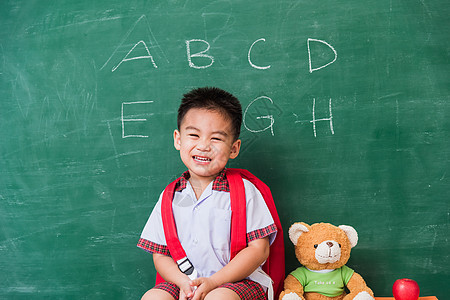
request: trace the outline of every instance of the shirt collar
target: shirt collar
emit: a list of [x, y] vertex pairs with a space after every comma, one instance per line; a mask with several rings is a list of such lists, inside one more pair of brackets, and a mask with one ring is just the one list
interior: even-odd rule
[[[212, 189], [216, 191], [220, 191], [229, 192], [229, 186], [228, 181], [226, 177], [226, 169], [223, 169], [217, 176], [214, 180], [212, 185]], [[189, 171], [185, 171], [179, 179], [176, 185], [175, 190], [176, 192], [180, 192], [186, 188], [189, 177], [190, 179], [190, 175]]]

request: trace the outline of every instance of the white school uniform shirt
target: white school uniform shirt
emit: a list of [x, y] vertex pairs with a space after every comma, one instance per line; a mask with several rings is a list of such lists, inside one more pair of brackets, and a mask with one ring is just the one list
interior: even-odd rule
[[[212, 182], [211, 182], [197, 201], [193, 188], [187, 179], [189, 175], [185, 172], [181, 180], [185, 186], [182, 191], [175, 191], [172, 206], [179, 240], [189, 259], [198, 273], [198, 277], [209, 277], [222, 268], [230, 261], [230, 242], [231, 212], [230, 193], [223, 190], [213, 189], [213, 185], [225, 181], [223, 172]], [[276, 227], [270, 212], [259, 190], [248, 180], [244, 179], [244, 183], [246, 198], [246, 216], [247, 242], [268, 236], [270, 244], [274, 241], [276, 234]], [[143, 230], [138, 246], [149, 252], [168, 255], [167, 245], [164, 233], [161, 215], [161, 205], [162, 193]], [[263, 282], [251, 275], [249, 278], [263, 285], [268, 286]]]

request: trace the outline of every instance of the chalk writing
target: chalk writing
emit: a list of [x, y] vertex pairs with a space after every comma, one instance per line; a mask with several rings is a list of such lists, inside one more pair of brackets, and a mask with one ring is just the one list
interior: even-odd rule
[[124, 102], [122, 103], [121, 112], [122, 132], [122, 138], [127, 138], [131, 137], [140, 138], [148, 138], [148, 136], [147, 135], [133, 134], [125, 134], [125, 123], [128, 122], [145, 122], [148, 120], [146, 119], [124, 118], [124, 106], [129, 105], [146, 104], [153, 103], [153, 101], [138, 101], [134, 102]]
[[[309, 73], [325, 68], [337, 60], [337, 51], [328, 43], [322, 40], [308, 38], [307, 42], [309, 65]], [[214, 56], [208, 54], [210, 47], [208, 41], [200, 39], [185, 40], [187, 57], [189, 67], [197, 69], [205, 69], [211, 67], [214, 63]], [[112, 72], [116, 71], [121, 66], [123, 62], [142, 59], [149, 59], [155, 69], [158, 68], [153, 57], [150, 52], [149, 48], [142, 39], [131, 48], [125, 56], [112, 70]], [[321, 43], [329, 47], [333, 51], [334, 55], [333, 60], [323, 65], [313, 68], [313, 62], [310, 43], [315, 42]], [[266, 70], [271, 68], [271, 65], [263, 66], [256, 65], [251, 59], [251, 55], [253, 48], [257, 43], [266, 41], [265, 38], [260, 38], [252, 43], [247, 54], [247, 59], [251, 67], [260, 70]], [[131, 56], [132, 52], [141, 44], [148, 55], [143, 55]], [[197, 44], [202, 42], [205, 46], [205, 48], [199, 52], [192, 53], [191, 44]], [[198, 63], [194, 63], [193, 58], [202, 58], [207, 59], [208, 63], [203, 65]], [[105, 64], [102, 68], [107, 64]]]
[[294, 113], [292, 113], [295, 117], [296, 119], [294, 123], [312, 123], [314, 137], [317, 137], [316, 127], [316, 123], [320, 121], [328, 121], [330, 124], [330, 130], [333, 135], [334, 135], [333, 118], [331, 104], [332, 99], [329, 99], [329, 108], [328, 106], [330, 117], [328, 118], [316, 119], [316, 114], [315, 109], [316, 103], [316, 99], [313, 99], [312, 120], [298, 120], [298, 115]]
[[249, 114], [249, 110], [252, 105], [258, 101], [262, 101], [264, 100], [269, 101], [272, 105], [274, 101], [270, 98], [266, 96], [260, 96], [252, 101], [246, 108], [243, 117], [243, 123], [245, 128], [251, 132], [257, 133], [258, 132], [262, 132], [270, 128], [271, 132], [271, 135], [274, 136], [273, 125], [275, 122], [275, 120], [272, 114], [259, 116], [254, 117], [254, 119], [259, 120], [269, 120], [270, 124], [263, 128], [259, 129], [253, 129], [249, 128], [247, 120], [247, 115]]
[[[186, 41], [186, 46], [188, 61], [189, 65], [191, 68], [200, 69], [204, 69], [210, 67], [214, 62], [214, 58], [208, 54], [204, 54], [210, 49], [210, 44], [207, 42], [203, 40], [199, 39], [194, 39]], [[206, 49], [200, 52], [192, 54], [190, 48], [190, 44], [193, 42], [201, 42], [206, 44], [207, 45]], [[211, 62], [207, 65], [199, 66], [193, 63], [192, 61], [192, 57], [199, 57], [208, 58]]]
[[[132, 47], [132, 48], [125, 56], [120, 62], [119, 64], [112, 69], [112, 73], [113, 72], [124, 62], [133, 60], [144, 59], [150, 59], [152, 64], [153, 64], [154, 68], [157, 68], [157, 66], [147, 46], [143, 40], [141, 40]], [[148, 55], [141, 56], [129, 57], [129, 56], [139, 44], [143, 44], [144, 47]]]
[[[150, 49], [155, 50], [159, 50], [159, 57], [164, 57], [166, 62], [169, 62], [161, 48], [152, 31], [148, 21], [146, 15], [142, 15], [131, 27], [122, 39], [119, 45], [115, 49], [111, 55], [108, 59], [99, 70], [103, 70], [106, 66], [108, 64], [124, 45], [130, 37], [133, 32], [138, 30], [138, 27], [143, 28], [143, 32], [146, 32], [148, 36], [147, 43], [151, 44], [150, 45]], [[156, 65], [150, 52], [145, 42], [144, 43], [142, 38], [139, 42], [135, 43], [131, 50], [127, 54], [124, 59], [128, 58], [127, 56], [131, 54], [138, 44], [142, 44], [149, 55], [144, 58], [150, 58], [152, 61], [153, 67], [156, 68]], [[123, 61], [122, 61], [112, 69], [112, 73], [121, 65]], [[125, 61], [133, 60], [129, 59]]]
[[250, 46], [250, 48], [248, 52], [248, 61], [250, 65], [254, 68], [263, 70], [268, 69], [271, 67], [270, 65], [262, 67], [254, 64], [251, 59], [251, 52], [254, 45], [258, 42], [263, 41], [265, 42], [265, 39], [263, 38], [261, 38], [257, 40]]
[[[101, 68], [102, 70], [124, 44], [138, 24], [142, 24], [149, 34], [150, 40], [146, 43], [143, 38], [136, 42], [122, 59], [112, 68], [111, 72], [115, 72], [119, 68], [126, 62], [141, 60], [149, 60], [154, 70], [159, 68], [150, 50], [159, 49], [164, 57], [164, 53], [158, 44], [152, 32], [145, 15], [142, 15], [133, 25], [124, 37], [119, 45]], [[243, 115], [243, 124], [246, 129], [253, 133], [258, 133], [270, 130], [271, 135], [274, 136], [274, 130], [275, 118], [273, 113], [275, 105], [273, 100], [266, 96], [260, 96], [253, 100], [246, 108]], [[309, 65], [309, 74], [320, 70], [336, 62], [337, 58], [337, 52], [334, 47], [326, 41], [312, 38], [307, 38], [307, 45]], [[195, 69], [206, 69], [214, 65], [215, 57], [210, 53], [211, 45], [207, 40], [200, 39], [185, 40], [186, 51], [188, 66]], [[153, 101], [138, 101], [134, 102], [123, 102], [121, 109], [122, 138], [136, 137], [137, 138], [148, 138], [148, 135], [136, 133], [127, 133], [125, 124], [129, 122], [147, 122], [146, 118], [125, 117], [124, 111], [127, 106], [153, 103]], [[317, 122], [325, 121], [329, 122], [331, 134], [334, 134], [332, 109], [331, 105], [332, 101], [330, 97], [329, 104], [329, 117], [321, 118], [316, 118], [316, 99], [313, 98], [312, 120], [302, 121], [295, 121], [295, 123], [308, 123], [312, 124], [314, 137], [317, 137], [317, 131], [316, 126]], [[266, 38], [263, 37], [256, 40], [249, 46], [247, 54], [247, 60], [250, 67], [259, 70], [267, 70], [271, 68], [271, 64], [266, 65], [255, 63], [252, 54], [255, 47], [262, 42], [266, 43]], [[320, 55], [315, 54], [316, 46], [313, 46], [314, 42], [318, 45], [324, 45], [330, 49], [335, 56], [328, 62], [320, 62]], [[212, 41], [216, 42], [217, 38]]]
[[330, 130], [333, 135], [334, 135], [333, 122], [332, 110], [331, 103], [332, 101], [330, 97], [329, 102], [329, 111], [330, 117], [328, 118], [316, 119], [315, 110], [316, 99], [314, 97], [313, 102], [313, 108], [312, 112], [313, 120], [310, 121], [313, 125], [314, 138], [315, 137], [317, 136], [316, 131], [316, 122], [323, 121], [329, 121], [330, 125]]
[[[144, 25], [150, 37], [150, 48], [147, 45], [144, 39], [139, 40], [128, 52], [121, 60], [118, 64], [113, 67], [111, 71], [114, 72], [125, 62], [144, 59], [149, 60], [154, 68], [158, 68], [154, 58], [149, 49], [158, 49], [164, 57], [165, 55], [155, 38], [145, 15], [142, 15], [133, 25], [124, 37], [120, 44], [100, 69], [102, 70], [109, 62], [122, 46], [131, 34], [140, 23]], [[309, 62], [309, 73], [325, 68], [337, 60], [337, 50], [327, 42], [322, 40], [312, 38], [308, 38], [307, 41], [308, 56]], [[209, 53], [211, 47], [208, 41], [201, 39], [191, 39], [185, 41], [188, 64], [190, 68], [199, 69], [206, 69], [210, 67], [214, 64], [215, 60], [213, 55]], [[313, 59], [311, 51], [311, 43], [319, 43], [325, 45], [333, 51], [335, 57], [329, 62], [320, 66], [313, 67]], [[251, 44], [247, 53], [247, 58], [249, 65], [253, 68], [260, 70], [267, 70], [271, 68], [271, 65], [263, 66], [255, 64], [252, 59], [252, 51], [256, 44], [262, 42], [266, 42], [266, 38], [259, 38]], [[194, 44], [198, 44], [201, 43], [206, 47], [198, 52], [193, 53], [192, 50]], [[133, 51], [137, 51], [138, 47], [142, 48], [141, 52], [145, 50], [145, 55], [133, 55]], [[202, 64], [200, 62], [205, 61], [207, 62]]]
[[[307, 43], [309, 62], [309, 72], [311, 73], [315, 71], [319, 70], [328, 66], [333, 63], [337, 60], [337, 53], [335, 49], [328, 43], [322, 40], [321, 40], [309, 38], [307, 39]], [[334, 59], [326, 64], [316, 68], [312, 68], [312, 61], [311, 56], [310, 43], [313, 42], [318, 42], [326, 45], [327, 46], [333, 51], [334, 55]]]

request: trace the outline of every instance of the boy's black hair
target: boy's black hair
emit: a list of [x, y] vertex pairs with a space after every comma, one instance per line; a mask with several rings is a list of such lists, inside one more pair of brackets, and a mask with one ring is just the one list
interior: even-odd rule
[[205, 87], [194, 89], [184, 95], [179, 106], [177, 121], [178, 129], [180, 129], [181, 123], [184, 117], [189, 110], [193, 108], [197, 108], [217, 111], [231, 120], [234, 140], [239, 138], [242, 119], [242, 110], [241, 105], [238, 99], [230, 93], [215, 87]]

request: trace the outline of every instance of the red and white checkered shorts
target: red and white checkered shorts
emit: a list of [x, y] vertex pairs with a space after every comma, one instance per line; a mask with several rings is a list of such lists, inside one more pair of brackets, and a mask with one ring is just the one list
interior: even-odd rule
[[[267, 300], [267, 296], [264, 290], [260, 284], [251, 280], [245, 279], [239, 282], [231, 283], [227, 283], [220, 286], [219, 287], [229, 288], [238, 294], [241, 300]], [[163, 290], [167, 292], [176, 300], [178, 300], [179, 296], [179, 288], [175, 284], [168, 282], [164, 282], [155, 286], [154, 288]]]

